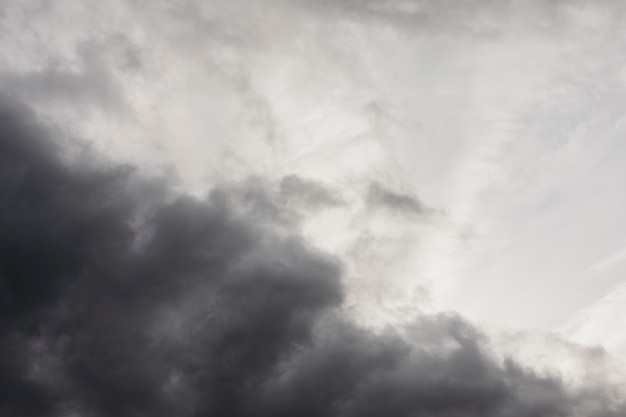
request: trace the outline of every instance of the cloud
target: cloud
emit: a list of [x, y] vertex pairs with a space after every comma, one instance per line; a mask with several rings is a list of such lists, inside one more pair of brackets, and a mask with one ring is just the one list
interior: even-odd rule
[[593, 264], [590, 268], [592, 270], [596, 270], [601, 272], [609, 269], [614, 267], [622, 262], [626, 259], [626, 248], [622, 248], [617, 251], [611, 254], [607, 257]]
[[44, 103], [77, 104], [97, 105], [108, 111], [119, 114], [126, 106], [123, 95], [118, 86], [107, 65], [101, 58], [102, 53], [97, 51], [104, 47], [93, 42], [85, 42], [77, 47], [77, 69], [64, 67], [64, 62], [57, 63], [50, 62], [42, 68], [29, 71], [4, 71], [0, 73], [4, 93], [14, 93], [23, 98]]
[[207, 416], [320, 416], [441, 415], [459, 417], [482, 416], [615, 416], [623, 414], [608, 392], [593, 390], [593, 386], [573, 393], [556, 377], [540, 376], [508, 359], [497, 361], [484, 346], [485, 335], [455, 314], [418, 318], [406, 329], [375, 334], [354, 324], [342, 311], [341, 261], [317, 251], [267, 210], [261, 187], [253, 197], [237, 188], [217, 187], [204, 199], [175, 194], [164, 185], [139, 178], [131, 169], [99, 163], [78, 164], [64, 158], [64, 144], [45, 132], [26, 111], [4, 104], [0, 114], [0, 272], [2, 295], [0, 299], [0, 414], [10, 416]]
[[372, 183], [368, 189], [367, 198], [367, 203], [373, 207], [380, 207], [407, 214], [422, 214], [429, 211], [419, 200], [409, 195], [399, 193], [389, 190], [380, 184], [378, 183]]
[[314, 208], [329, 207], [342, 205], [342, 201], [340, 197], [330, 189], [315, 181], [303, 178], [296, 175], [289, 175], [282, 179], [280, 185], [280, 192], [288, 201], [291, 200], [296, 204], [300, 204], [306, 207]]
[[582, 309], [559, 329], [560, 333], [572, 340], [583, 345], [600, 346], [615, 356], [621, 363], [616, 369], [623, 369], [626, 349], [626, 341], [621, 330], [624, 323], [624, 300], [626, 300], [626, 284], [622, 282], [613, 289], [606, 295], [594, 303]]
[[450, 0], [358, 0], [324, 1], [301, 0], [300, 2], [310, 8], [331, 13], [340, 12], [354, 19], [363, 19], [389, 23], [397, 27], [402, 27], [408, 30], [438, 33], [472, 35], [482, 37], [499, 38], [522, 32], [544, 35], [564, 29], [573, 24], [596, 29], [601, 26], [606, 19], [612, 19], [610, 10], [620, 9], [623, 5], [612, 0], [603, 0], [591, 4], [579, 1], [569, 2], [561, 0], [545, 2], [535, 0], [522, 3], [508, 0], [496, 2], [488, 0], [472, 0], [468, 1]]

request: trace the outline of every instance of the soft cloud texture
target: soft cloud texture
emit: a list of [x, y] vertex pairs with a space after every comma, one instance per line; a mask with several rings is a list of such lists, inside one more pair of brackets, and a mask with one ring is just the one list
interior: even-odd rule
[[[601, 343], [612, 354], [623, 341], [622, 334], [607, 328], [606, 310], [620, 299], [626, 264], [619, 261], [624, 245], [624, 129], [625, 75], [622, 62], [624, 5], [618, 1], [425, 1], [411, 0], [311, 1], [255, 0], [71, 1], [6, 1], [0, 8], [0, 90], [12, 102], [24, 102], [57, 140], [73, 144], [60, 147], [63, 161], [81, 165], [81, 184], [40, 152], [39, 163], [49, 189], [64, 188], [69, 200], [59, 197], [39, 207], [24, 202], [23, 214], [43, 219], [55, 210], [68, 212], [52, 228], [44, 219], [27, 229], [41, 240], [7, 240], [6, 269], [19, 262], [21, 250], [39, 254], [51, 277], [38, 291], [27, 268], [0, 290], [3, 300], [36, 291], [23, 302], [29, 308], [41, 308], [83, 268], [89, 239], [98, 237], [103, 260], [120, 243], [140, 252], [153, 237], [160, 207], [172, 205], [169, 228], [177, 229], [182, 211], [201, 225], [207, 220], [195, 210], [224, 210], [254, 229], [251, 240], [268, 238], [267, 246], [281, 253], [292, 245], [274, 241], [295, 235], [305, 254], [334, 254], [342, 265], [342, 298], [328, 303], [369, 329], [414, 322], [417, 314], [455, 310], [493, 334], [521, 327], [529, 330], [522, 339], [552, 353], [548, 360], [529, 353], [527, 363], [552, 362], [557, 369], [569, 367], [562, 343], [535, 332], [567, 328], [562, 334], [588, 344]], [[5, 163], [6, 189], [20, 185], [19, 163]], [[164, 313], [162, 321], [183, 332], [187, 319]], [[134, 167], [124, 173], [87, 154], [102, 154], [115, 163]], [[166, 178], [167, 185], [145, 183], [129, 171]], [[206, 313], [194, 303], [180, 301], [191, 315]], [[7, 216], [4, 224], [21, 232], [20, 223]], [[347, 325], [360, 341], [367, 331]], [[173, 375], [171, 385], [183, 384], [185, 377]], [[76, 230], [68, 226], [73, 219], [84, 221]], [[82, 248], [65, 253], [63, 243]], [[179, 207], [172, 201], [187, 195]], [[505, 379], [501, 365], [494, 372]]]
[[284, 415], [335, 416], [423, 415], [476, 416], [620, 416], [626, 410], [610, 391], [588, 384], [581, 389], [568, 388], [555, 376], [540, 376], [509, 359], [499, 360], [486, 349], [486, 337], [457, 315], [421, 316], [402, 329], [375, 334], [357, 325], [342, 311], [341, 263], [317, 251], [296, 234], [282, 207], [253, 182], [234, 189], [213, 189], [205, 199], [172, 194], [158, 182], [148, 182], [125, 168], [95, 162], [85, 166], [63, 160], [63, 146], [38, 126], [30, 114], [5, 105], [0, 112], [1, 201], [2, 269], [0, 407], [2, 415], [57, 416], [208, 416], [280, 416]]

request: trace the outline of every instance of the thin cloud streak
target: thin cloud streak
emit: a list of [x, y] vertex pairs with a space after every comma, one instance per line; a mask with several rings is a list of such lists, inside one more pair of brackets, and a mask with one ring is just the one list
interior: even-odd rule
[[622, 248], [604, 259], [592, 265], [590, 269], [602, 272], [603, 271], [612, 268], [626, 260], [626, 248]]

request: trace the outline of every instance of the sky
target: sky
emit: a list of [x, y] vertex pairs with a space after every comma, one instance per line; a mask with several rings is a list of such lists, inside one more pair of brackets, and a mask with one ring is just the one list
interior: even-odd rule
[[6, 0], [0, 4], [0, 345], [0, 416], [381, 416], [620, 416], [626, 414], [626, 279], [626, 163], [626, 125], [625, 6], [618, 0], [333, 0], [110, 0]]

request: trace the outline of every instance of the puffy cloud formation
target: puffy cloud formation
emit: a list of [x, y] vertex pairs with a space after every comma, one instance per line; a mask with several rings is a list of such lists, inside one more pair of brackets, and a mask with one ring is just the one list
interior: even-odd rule
[[[453, 315], [421, 317], [405, 329], [374, 334], [353, 323], [342, 311], [341, 262], [312, 248], [297, 232], [285, 209], [253, 182], [246, 186], [214, 189], [205, 199], [176, 195], [164, 184], [142, 179], [128, 167], [111, 166], [85, 154], [78, 162], [67, 146], [42, 129], [27, 111], [4, 104], [0, 115], [0, 416], [223, 416], [417, 416], [474, 417], [622, 416], [626, 411], [607, 390], [588, 387], [573, 392], [554, 377], [540, 376], [510, 360], [495, 360], [484, 347], [485, 335], [461, 318]], [[331, 202], [320, 186], [292, 177], [282, 182], [283, 192], [302, 195], [314, 202]], [[413, 207], [413, 201], [377, 190], [378, 200]]]

